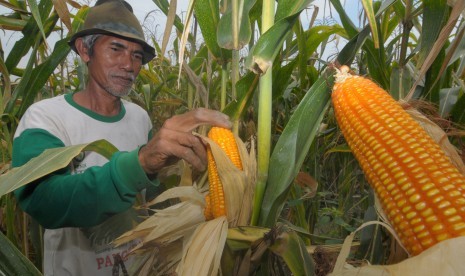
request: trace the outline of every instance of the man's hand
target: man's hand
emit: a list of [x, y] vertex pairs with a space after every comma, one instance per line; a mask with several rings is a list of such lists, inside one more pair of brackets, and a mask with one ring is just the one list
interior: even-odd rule
[[205, 170], [207, 165], [206, 146], [200, 138], [192, 134], [193, 130], [202, 125], [209, 125], [230, 128], [232, 126], [227, 115], [214, 110], [201, 108], [190, 111], [184, 114], [175, 116], [165, 121], [162, 127], [146, 145], [140, 149], [139, 154], [140, 163], [147, 174], [154, 174], [164, 167], [173, 164], [179, 160], [183, 159], [192, 165], [194, 169], [201, 171]]

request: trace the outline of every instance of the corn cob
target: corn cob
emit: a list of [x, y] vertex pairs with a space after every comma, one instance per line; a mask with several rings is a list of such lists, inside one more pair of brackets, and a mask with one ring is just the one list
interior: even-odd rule
[[210, 193], [205, 196], [206, 206], [205, 204], [204, 214], [206, 221], [211, 220], [215, 217], [213, 217], [213, 213], [211, 203]]
[[[207, 204], [204, 214], [207, 220], [223, 216], [227, 214], [223, 188], [220, 177], [219, 178], [217, 167], [211, 150], [208, 146], [207, 150], [208, 166], [209, 193], [206, 197]], [[224, 128], [212, 127], [207, 136], [216, 143], [226, 154], [232, 162], [238, 169], [242, 170], [242, 164], [234, 135], [230, 130]]]
[[465, 178], [451, 162], [440, 147], [414, 119], [384, 90], [370, 80], [359, 76], [348, 75], [348, 67], [344, 66], [336, 77], [336, 82], [333, 88], [332, 98], [336, 119], [347, 142], [363, 170], [368, 181], [373, 188], [381, 202], [382, 207], [404, 246], [410, 254], [415, 255], [443, 240], [459, 236], [465, 236]]

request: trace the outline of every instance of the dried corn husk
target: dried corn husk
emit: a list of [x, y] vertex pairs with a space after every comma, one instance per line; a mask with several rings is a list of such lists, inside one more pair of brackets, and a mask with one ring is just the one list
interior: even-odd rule
[[[346, 238], [335, 266], [333, 272], [328, 275], [333, 276], [416, 276], [420, 275], [424, 276], [449, 275], [462, 275], [465, 270], [465, 250], [462, 249], [465, 247], [465, 237], [459, 237], [443, 241], [433, 246], [414, 257], [409, 258], [397, 264], [389, 265], [368, 265], [360, 267], [355, 267], [347, 263], [346, 260], [349, 254], [352, 241], [356, 232], [369, 225], [376, 223], [386, 226], [385, 224], [377, 222], [372, 222], [363, 225]], [[387, 229], [391, 228], [388, 225]]]
[[[169, 177], [170, 173], [180, 175], [182, 180], [180, 186], [169, 189], [158, 196], [152, 201], [146, 204], [146, 208], [168, 200], [176, 199], [180, 202], [163, 209], [150, 209], [154, 214], [148, 217], [141, 223], [115, 240], [113, 244], [118, 245], [131, 241], [138, 240], [142, 241], [130, 252], [137, 255], [135, 264], [131, 269], [131, 274], [136, 274], [140, 276], [176, 273], [180, 275], [217, 275], [221, 258], [229, 227], [234, 227], [238, 225], [248, 225], [250, 217], [255, 178], [256, 164], [254, 147], [252, 144], [250, 154], [240, 139], [236, 138], [244, 170], [240, 171], [235, 167], [227, 156], [216, 144], [206, 137], [201, 136], [203, 140], [210, 144], [224, 188], [228, 216], [206, 222], [204, 216], [206, 187], [200, 187], [195, 183], [188, 183], [192, 175], [189, 167], [183, 161], [163, 171], [163, 177]], [[198, 258], [200, 253], [203, 258]]]

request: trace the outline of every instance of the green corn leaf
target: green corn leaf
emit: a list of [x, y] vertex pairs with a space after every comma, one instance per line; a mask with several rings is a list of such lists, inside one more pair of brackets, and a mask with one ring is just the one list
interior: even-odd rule
[[278, 1], [278, 4], [275, 16], [275, 21], [278, 21], [286, 17], [290, 16], [294, 14], [300, 14], [301, 11], [309, 6], [314, 0], [280, 0], [282, 1]]
[[229, 4], [225, 14], [221, 18], [218, 25], [217, 32], [217, 37], [219, 46], [223, 48], [232, 50], [233, 49], [238, 50], [242, 48], [249, 43], [251, 37], [252, 31], [251, 22], [249, 18], [249, 13], [257, 0], [243, 0], [239, 2], [242, 3], [243, 7], [240, 12], [237, 16], [240, 21], [240, 24], [238, 28], [239, 33], [237, 35], [238, 39], [237, 43], [237, 47], [235, 47], [233, 29], [233, 20], [232, 3]]
[[290, 31], [298, 18], [298, 14], [285, 18], [277, 22], [266, 32], [262, 35], [254, 46], [251, 50], [251, 52], [247, 58], [246, 63], [247, 68], [257, 74], [264, 74], [268, 69], [277, 55], [280, 51], [283, 44], [287, 37], [290, 33]]
[[219, 8], [218, 1], [212, 0], [198, 0], [195, 2], [194, 9], [195, 15], [199, 24], [203, 36], [210, 52], [216, 57], [221, 57], [221, 50], [218, 44], [218, 40], [216, 36], [216, 28], [220, 19], [220, 14]]
[[375, 16], [373, 8], [373, 1], [371, 0], [362, 0], [362, 3], [365, 10], [366, 15], [368, 19], [369, 25], [370, 25], [375, 49], [379, 48], [378, 30]]
[[0, 197], [11, 192], [16, 189], [55, 171], [66, 167], [72, 160], [76, 156], [83, 151], [95, 151], [108, 159], [118, 150], [112, 144], [105, 140], [99, 140], [91, 143], [72, 146], [48, 149], [38, 156], [32, 159], [21, 167], [14, 168], [5, 174], [0, 175]]
[[309, 276], [314, 275], [315, 266], [314, 262], [312, 258], [308, 252], [304, 242], [303, 241], [296, 232], [290, 229], [283, 225], [284, 226], [279, 227], [279, 232], [273, 243], [269, 247], [272, 252], [277, 255], [282, 257], [291, 271], [293, 275], [307, 275]]
[[2, 91], [0, 94], [0, 115], [4, 114], [4, 112], [6, 105], [9, 101], [11, 97], [11, 85], [10, 76], [7, 68], [6, 67], [2, 57], [0, 55], [0, 73], [2, 74], [3, 78], [2, 77], [3, 84]]
[[10, 240], [0, 231], [0, 271], [1, 275], [21, 275], [40, 276], [42, 275], [38, 269], [34, 266], [32, 262], [25, 257], [17, 248], [16, 246], [12, 244]]
[[38, 27], [43, 39], [45, 41], [47, 37], [45, 34], [44, 27], [42, 21], [41, 14], [38, 7], [36, 0], [27, 0], [28, 3], [33, 17], [36, 22], [36, 26]]
[[221, 49], [219, 45], [218, 46], [217, 27], [220, 21], [219, 14], [219, 2], [214, 0], [196, 0], [194, 7], [194, 12], [196, 16], [199, 25], [205, 42], [208, 48], [215, 58], [219, 59], [224, 58], [232, 56], [229, 50], [229, 53]]
[[33, 103], [38, 92], [43, 88], [49, 77], [58, 66], [67, 56], [70, 50], [66, 38], [57, 42], [52, 53], [45, 62], [33, 69], [28, 66], [25, 72], [25, 75], [30, 77], [23, 77], [14, 91], [11, 102], [9, 102], [7, 112], [12, 112], [14, 108], [14, 101], [20, 97], [23, 99], [20, 108], [15, 111], [17, 116], [22, 116], [28, 107]]
[[241, 227], [231, 228], [228, 229], [227, 242], [230, 248], [235, 251], [246, 249], [250, 247], [254, 243], [263, 238], [265, 234], [267, 234], [270, 230], [269, 228], [265, 228], [252, 226], [239, 226]]
[[25, 20], [21, 19], [12, 18], [7, 16], [0, 15], [0, 27], [5, 30], [18, 31], [22, 31], [25, 26], [27, 22]]
[[[6, 59], [5, 64], [9, 71], [12, 72], [14, 68], [18, 65], [21, 60], [29, 51], [34, 45], [38, 39], [38, 35], [39, 31], [37, 24], [33, 17], [31, 17], [22, 31], [24, 36], [15, 43], [10, 53]], [[39, 13], [45, 15], [49, 15], [52, 9], [53, 5], [52, 1], [47, 0], [43, 0], [39, 8]]]
[[230, 116], [232, 120], [237, 120], [242, 117], [242, 116], [249, 105], [258, 84], [259, 76], [250, 72], [243, 77], [236, 83], [237, 99], [231, 102], [226, 106], [222, 112]]
[[344, 7], [342, 5], [339, 0], [330, 0], [331, 3], [338, 13], [339, 16], [342, 24], [347, 33], [348, 37], [352, 38], [353, 37], [357, 35], [359, 31], [345, 11]]
[[465, 97], [462, 93], [462, 96], [458, 98], [457, 102], [456, 102], [451, 111], [452, 118], [453, 122], [458, 124], [461, 125], [465, 125]]
[[389, 92], [393, 98], [397, 100], [402, 99], [406, 96], [409, 91], [410, 87], [412, 86], [414, 77], [411, 74], [408, 68], [400, 68], [397, 64], [393, 64], [392, 67], [390, 86], [390, 90]]
[[[295, 1], [293, 6], [291, 1], [281, 1], [278, 6], [277, 13], [283, 14], [282, 16], [289, 15], [279, 20], [261, 36], [251, 50], [246, 62], [246, 67], [258, 74], [264, 74], [268, 69], [277, 55], [279, 53], [284, 42], [290, 33], [302, 10], [306, 8], [313, 0], [305, 0], [301, 1]], [[285, 10], [281, 5], [285, 5], [283, 7], [287, 7], [288, 4], [292, 6], [286, 12], [280, 12], [281, 9]]]
[[292, 79], [292, 73], [293, 75], [295, 69], [299, 64], [299, 59], [294, 59], [294, 60], [290, 62], [284, 66], [277, 68], [274, 65], [273, 72], [273, 83], [272, 87], [273, 91], [272, 96], [273, 101], [279, 98], [279, 97], [283, 97], [287, 87], [289, 86], [289, 82], [283, 81], [283, 79], [285, 80]]
[[422, 30], [420, 40], [420, 47], [418, 56], [419, 60], [418, 60], [417, 64], [423, 64], [426, 58], [433, 48], [440, 33], [442, 28], [447, 21], [449, 14], [449, 8], [447, 5], [447, 0], [423, 0], [423, 13]]
[[280, 213], [284, 205], [292, 183], [297, 174], [318, 131], [321, 122], [330, 104], [330, 89], [333, 83], [333, 75], [327, 70], [307, 92], [289, 120], [274, 149], [271, 155], [268, 181], [262, 203], [258, 225], [271, 227], [275, 224]]
[[[375, 49], [373, 41], [367, 39], [370, 34], [370, 26], [368, 25], [361, 30], [356, 29], [350, 20], [339, 0], [330, 0], [340, 17], [345, 30], [348, 36], [349, 41], [338, 56], [338, 63], [350, 65], [356, 53], [362, 46], [368, 55], [367, 60], [370, 76], [379, 83], [382, 87], [387, 88], [389, 87], [389, 79], [388, 75], [389, 73], [386, 69], [385, 54], [384, 49]], [[392, 5], [397, 1], [395, 0], [389, 0], [383, 2], [376, 14], [375, 17], [379, 16]]]

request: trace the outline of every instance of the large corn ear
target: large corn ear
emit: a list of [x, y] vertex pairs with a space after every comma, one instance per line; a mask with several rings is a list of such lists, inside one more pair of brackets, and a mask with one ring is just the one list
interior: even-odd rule
[[405, 247], [409, 253], [415, 255], [443, 240], [459, 236], [465, 236], [465, 178], [451, 162], [440, 147], [412, 117], [384, 90], [366, 77], [348, 75], [348, 67], [343, 67], [338, 75], [333, 89], [332, 98], [335, 114], [338, 124], [347, 142], [363, 170], [368, 181], [375, 191], [381, 202], [382, 207]]

